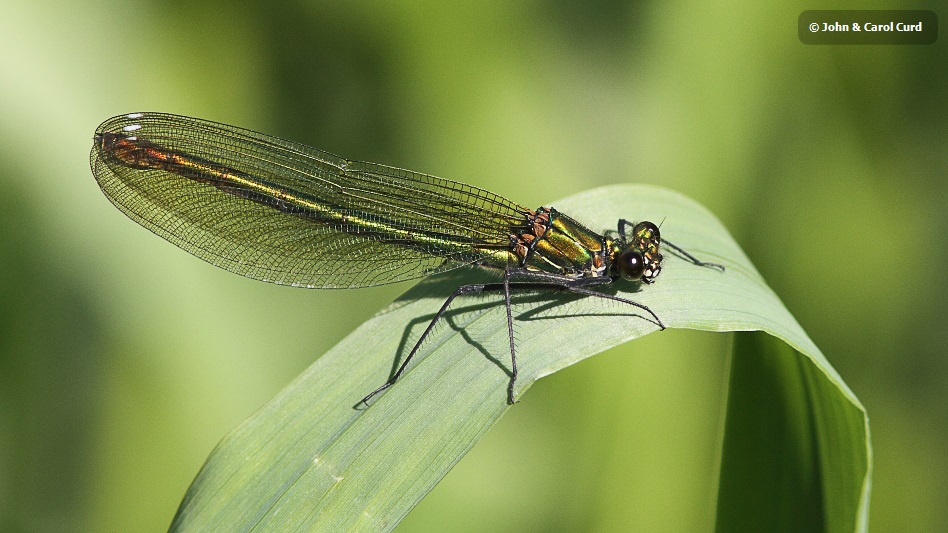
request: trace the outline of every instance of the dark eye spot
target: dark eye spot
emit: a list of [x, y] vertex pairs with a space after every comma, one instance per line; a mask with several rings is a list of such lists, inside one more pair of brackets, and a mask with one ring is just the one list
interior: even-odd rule
[[623, 278], [632, 281], [636, 281], [640, 279], [644, 273], [646, 265], [642, 254], [636, 251], [627, 251], [619, 256], [618, 261], [618, 270]]

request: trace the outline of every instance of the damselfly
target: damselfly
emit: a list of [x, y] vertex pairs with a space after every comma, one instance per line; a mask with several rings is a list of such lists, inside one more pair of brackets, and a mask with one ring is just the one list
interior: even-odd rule
[[639, 302], [593, 290], [620, 279], [653, 283], [661, 270], [660, 246], [668, 246], [695, 265], [725, 270], [721, 265], [702, 261], [660, 237], [659, 229], [653, 222], [618, 220], [617, 230], [599, 234], [552, 208], [529, 209], [490, 192], [472, 186], [406, 170], [371, 163], [352, 161], [309, 147], [248, 130], [194, 118], [158, 113], [133, 113], [108, 119], [96, 129], [90, 167], [104, 193], [115, 206], [147, 229], [209, 263], [244, 276], [280, 284], [314, 288], [348, 288], [367, 287], [413, 279], [467, 265], [499, 273], [500, 282], [460, 285], [446, 300], [394, 374], [361, 401], [365, 403], [397, 381], [426, 338], [457, 296], [489, 292], [504, 294], [511, 361], [508, 402], [513, 403], [517, 369], [511, 305], [511, 292], [556, 290], [613, 300], [642, 309], [661, 330], [665, 326], [653, 311]]

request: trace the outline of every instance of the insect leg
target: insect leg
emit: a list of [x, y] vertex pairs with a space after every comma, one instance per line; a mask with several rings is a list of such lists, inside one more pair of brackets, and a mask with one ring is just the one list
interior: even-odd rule
[[[666, 245], [682, 255], [697, 266], [715, 268], [723, 272], [725, 271], [725, 267], [722, 265], [710, 262], [704, 262], [699, 260], [689, 253], [680, 247], [663, 238], [661, 240], [662, 245]], [[625, 219], [620, 219], [618, 222], [618, 230], [620, 235], [627, 240], [627, 238], [625, 230], [627, 226], [634, 226], [634, 224]]]
[[497, 284], [472, 284], [459, 286], [445, 301], [398, 369], [387, 382], [364, 397], [360, 403], [364, 404], [368, 407], [368, 401], [378, 394], [390, 387], [396, 382], [420, 347], [422, 343], [432, 330], [434, 326], [441, 318], [455, 298], [461, 295], [479, 293], [485, 290], [496, 290]]
[[[516, 291], [563, 290], [586, 296], [603, 298], [638, 307], [651, 315], [654, 319], [654, 323], [664, 330], [665, 326], [658, 317], [649, 307], [631, 300], [591, 290], [585, 287], [612, 283], [611, 278], [604, 277], [590, 278], [574, 278], [546, 273], [513, 270], [505, 272], [503, 283], [475, 284], [460, 286], [448, 297], [397, 370], [387, 382], [363, 398], [361, 402], [367, 406], [369, 400], [390, 387], [398, 380], [436, 323], [440, 320], [455, 298], [462, 295], [490, 292], [504, 292], [512, 364], [510, 381], [508, 385], [508, 403], [514, 404], [514, 389], [518, 374], [513, 327], [513, 319], [511, 303], [511, 294]], [[511, 282], [520, 279], [527, 280], [521, 283]]]
[[557, 287], [567, 291], [579, 294], [607, 299], [634, 306], [646, 311], [654, 318], [656, 323], [662, 330], [666, 329], [659, 317], [646, 305], [627, 299], [587, 289], [586, 286], [604, 285], [612, 283], [612, 278], [604, 277], [573, 278], [546, 273], [523, 271], [511, 271], [511, 277], [530, 280], [536, 283], [519, 283], [512, 285], [518, 289], [526, 287], [535, 289], [541, 287], [548, 288]]
[[722, 273], [726, 268], [722, 265], [710, 262], [704, 262], [699, 260], [683, 249], [667, 240], [662, 239], [661, 244], [669, 247], [686, 257], [689, 260], [696, 266], [707, 267], [719, 269]]
[[513, 327], [513, 322], [511, 306], [511, 289], [509, 281], [511, 276], [511, 271], [507, 270], [504, 274], [503, 281], [508, 331], [512, 364], [511, 371], [511, 378], [508, 385], [508, 404], [512, 405], [516, 403], [513, 395], [514, 387], [518, 374], [516, 357], [515, 352], [515, 343]]
[[634, 306], [639, 308], [650, 314], [654, 319], [654, 323], [659, 326], [661, 330], [667, 329], [661, 320], [648, 306], [631, 300], [587, 289], [578, 284], [565, 287], [566, 290], [578, 294], [597, 297], [607, 299]]

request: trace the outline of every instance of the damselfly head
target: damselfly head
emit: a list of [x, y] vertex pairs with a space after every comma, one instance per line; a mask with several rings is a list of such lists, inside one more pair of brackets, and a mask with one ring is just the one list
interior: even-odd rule
[[651, 284], [661, 271], [662, 256], [659, 251], [660, 243], [660, 229], [653, 223], [646, 220], [635, 225], [627, 240], [616, 255], [614, 264], [622, 278], [632, 281], [640, 281]]
[[638, 223], [634, 226], [630, 237], [630, 241], [633, 245], [643, 250], [653, 246], [657, 249], [660, 242], [660, 230], [655, 224], [649, 221], [643, 221]]
[[643, 255], [638, 251], [631, 249], [626, 249], [616, 258], [615, 265], [619, 272], [622, 278], [631, 281], [637, 281], [641, 279], [645, 272], [645, 260]]

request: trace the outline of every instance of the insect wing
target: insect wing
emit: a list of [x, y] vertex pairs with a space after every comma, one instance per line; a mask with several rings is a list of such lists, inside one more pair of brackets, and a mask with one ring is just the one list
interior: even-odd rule
[[313, 148], [239, 128], [193, 118], [155, 113], [137, 113], [111, 118], [98, 127], [91, 157], [92, 170], [104, 194], [125, 214], [154, 233], [214, 265], [248, 277], [288, 285], [329, 288], [372, 286], [411, 279], [478, 261], [486, 251], [508, 248], [510, 232], [524, 225], [524, 208], [494, 194], [471, 186], [405, 170], [370, 163], [352, 162]]

